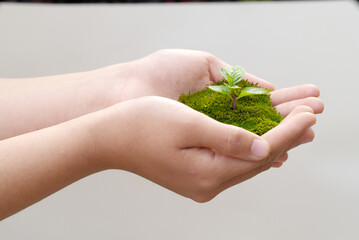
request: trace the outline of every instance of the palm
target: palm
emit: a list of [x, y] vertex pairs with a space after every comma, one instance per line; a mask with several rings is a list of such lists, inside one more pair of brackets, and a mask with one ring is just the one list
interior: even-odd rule
[[[183, 93], [194, 92], [204, 88], [215, 81], [218, 81], [218, 77], [212, 76], [210, 72], [210, 61], [211, 55], [203, 52], [182, 50], [168, 50], [157, 52], [149, 56], [139, 60], [137, 63], [141, 69], [138, 73], [142, 83], [144, 82], [154, 93], [152, 94], [178, 100], [179, 95]], [[221, 67], [218, 63], [217, 70]]]
[[[127, 84], [126, 89], [122, 94], [121, 100], [125, 100], [145, 96], [161, 96], [176, 100], [182, 93], [195, 92], [204, 88], [214, 82], [222, 80], [222, 76], [219, 68], [229, 65], [209, 53], [199, 51], [183, 50], [161, 50], [146, 57], [133, 62], [133, 68], [135, 73]], [[285, 89], [274, 90], [274, 86], [270, 83], [251, 74], [246, 73], [244, 78], [252, 82], [256, 82], [262, 87], [269, 89], [271, 92], [272, 103], [283, 116], [287, 116], [296, 106], [302, 105], [306, 105], [312, 108], [315, 113], [320, 113], [323, 109], [323, 103], [318, 99], [319, 93], [318, 88], [312, 85], [303, 85]]]

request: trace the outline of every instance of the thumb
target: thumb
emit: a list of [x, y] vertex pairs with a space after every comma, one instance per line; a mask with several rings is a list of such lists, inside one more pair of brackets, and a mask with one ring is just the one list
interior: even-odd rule
[[196, 126], [192, 132], [196, 135], [192, 137], [196, 142], [197, 147], [202, 147], [211, 148], [225, 155], [237, 158], [244, 160], [260, 160], [266, 157], [269, 153], [269, 145], [264, 139], [257, 135], [239, 127], [231, 125], [221, 123], [217, 121], [206, 116], [206, 120], [200, 121], [195, 121], [197, 122]]

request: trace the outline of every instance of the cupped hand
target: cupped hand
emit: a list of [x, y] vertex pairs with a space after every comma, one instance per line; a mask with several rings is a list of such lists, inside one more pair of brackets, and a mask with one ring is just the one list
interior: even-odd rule
[[94, 144], [97, 154], [97, 165], [104, 169], [121, 169], [133, 172], [169, 189], [175, 192], [199, 202], [208, 201], [227, 188], [245, 180], [267, 169], [275, 162], [279, 160], [291, 148], [302, 143], [298, 140], [315, 122], [315, 116], [309, 107], [297, 107], [290, 113], [282, 123], [261, 137], [237, 127], [220, 123], [178, 102], [163, 97], [145, 97], [123, 102], [94, 114], [96, 120], [92, 130], [95, 140]]
[[[223, 79], [220, 73], [220, 68], [228, 64], [211, 54], [206, 52], [190, 50], [176, 49], [168, 49], [155, 52], [150, 55], [127, 64], [124, 71], [118, 64], [109, 68], [122, 69], [118, 75], [118, 80], [113, 89], [114, 103], [145, 96], [160, 96], [176, 100], [183, 93], [195, 92], [203, 89], [207, 86]], [[319, 90], [315, 85], [309, 84], [276, 90], [271, 83], [246, 72], [244, 78], [252, 82], [257, 83], [262, 87], [271, 91], [272, 103], [283, 116], [287, 115], [297, 106], [303, 105], [311, 107], [315, 113], [321, 113], [324, 107], [322, 102], [319, 98]], [[110, 70], [106, 67], [105, 71]]]
[[[176, 49], [159, 50], [150, 55], [127, 64], [125, 71], [120, 71], [119, 79], [121, 79], [121, 84], [117, 84], [114, 88], [115, 103], [144, 96], [160, 96], [176, 100], [183, 93], [193, 92], [204, 89], [205, 87], [223, 79], [219, 71], [221, 67], [229, 65], [208, 52], [199, 51]], [[294, 109], [299, 106], [309, 106], [315, 114], [323, 112], [324, 107], [323, 102], [318, 98], [320, 94], [319, 90], [315, 85], [309, 84], [276, 90], [272, 84], [264, 80], [249, 73], [245, 73], [244, 79], [257, 83], [262, 87], [269, 89], [271, 92], [272, 105], [285, 117]], [[314, 137], [314, 133], [312, 129], [308, 129], [298, 140], [300, 142], [308, 141]], [[278, 168], [288, 158], [288, 153], [283, 153], [283, 156], [272, 165]], [[119, 68], [115, 64], [114, 68]]]
[[[230, 65], [220, 59], [209, 53], [200, 51], [177, 49], [168, 49], [155, 52], [145, 57], [127, 64], [124, 71], [120, 64], [109, 67], [112, 69], [121, 69], [115, 76], [119, 79], [114, 87], [114, 98], [116, 103], [126, 100], [144, 96], [160, 96], [176, 100], [183, 93], [195, 92], [203, 89], [207, 86], [223, 79], [219, 68]], [[323, 103], [318, 99], [319, 95], [319, 89], [312, 84], [302, 85], [284, 89], [274, 90], [274, 86], [269, 82], [264, 80], [247, 72], [243, 78], [252, 82], [257, 83], [262, 87], [271, 91], [273, 105], [285, 116], [293, 109], [297, 106], [304, 105], [311, 107], [315, 113], [319, 113], [323, 111]], [[106, 67], [105, 71], [110, 70]], [[111, 73], [117, 70], [112, 70]]]
[[[110, 68], [119, 69], [119, 77], [120, 81], [114, 89], [118, 98], [115, 100], [118, 102], [143, 96], [160, 96], [172, 99], [177, 100], [182, 93], [192, 93], [203, 89], [207, 86], [223, 79], [219, 69], [224, 66], [228, 66], [228, 64], [209, 53], [200, 51], [176, 49], [168, 49], [155, 52], [150, 55], [127, 64], [124, 71], [121, 65], [115, 65]], [[275, 90], [272, 84], [248, 73], [243, 77], [253, 82], [258, 82], [261, 86], [271, 90]]]

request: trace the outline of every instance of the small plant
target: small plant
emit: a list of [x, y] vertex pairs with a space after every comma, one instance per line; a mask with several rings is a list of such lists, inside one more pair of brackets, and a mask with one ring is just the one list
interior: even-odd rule
[[265, 95], [269, 93], [269, 91], [265, 89], [256, 87], [248, 87], [242, 88], [237, 85], [242, 79], [245, 73], [245, 69], [240, 66], [232, 66], [228, 67], [223, 67], [219, 70], [224, 78], [224, 85], [216, 85], [208, 86], [208, 88], [212, 90], [229, 96], [232, 100], [233, 110], [236, 110], [236, 101], [240, 98], [251, 95]]
[[272, 105], [270, 95], [268, 90], [259, 88], [258, 83], [254, 83], [244, 79], [245, 70], [241, 67], [236, 66], [232, 67], [225, 67], [220, 70], [224, 79], [194, 93], [181, 94], [178, 100], [182, 103], [224, 124], [230, 124], [247, 130], [259, 135], [263, 135], [271, 129], [278, 125], [283, 119], [283, 118]]

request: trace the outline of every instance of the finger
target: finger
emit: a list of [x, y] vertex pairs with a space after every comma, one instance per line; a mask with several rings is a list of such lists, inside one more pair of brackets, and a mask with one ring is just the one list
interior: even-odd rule
[[217, 194], [231, 187], [249, 179], [255, 176], [264, 171], [269, 169], [271, 165], [261, 165], [241, 175], [237, 175], [237, 176], [224, 182], [217, 187], [214, 192]]
[[281, 163], [285, 163], [283, 162], [287, 161], [288, 157], [288, 153], [286, 152], [282, 154], [278, 159], [274, 161], [274, 163], [278, 162]]
[[313, 97], [309, 97], [307, 98], [299, 99], [283, 103], [276, 106], [275, 107], [278, 112], [283, 116], [287, 116], [294, 108], [298, 106], [303, 105], [307, 106], [311, 108], [315, 114], [322, 113], [324, 109], [324, 103], [319, 98]]
[[292, 149], [306, 143], [312, 142], [314, 140], [315, 134], [312, 128], [309, 128], [299, 137], [293, 142], [289, 145], [288, 150]]
[[[305, 133], [300, 136], [300, 137], [290, 144], [287, 150], [288, 151], [303, 144], [308, 143], [313, 141], [315, 135], [313, 129], [310, 128], [306, 130]], [[284, 162], [287, 161], [288, 157], [288, 153], [286, 151], [283, 155], [273, 162], [272, 167], [277, 167], [275, 168], [281, 167]]]
[[280, 89], [272, 92], [271, 95], [272, 104], [273, 106], [277, 106], [277, 105], [295, 100], [310, 97], [318, 97], [320, 94], [319, 88], [314, 85], [310, 84], [305, 84], [307, 85], [302, 85], [293, 87]]
[[[302, 106], [295, 108], [289, 116], [288, 116], [286, 121], [282, 121], [282, 123], [270, 131], [263, 135], [271, 144], [271, 152], [273, 161], [278, 160], [283, 160], [287, 157], [286, 150], [288, 147], [297, 137], [302, 135], [306, 130], [315, 123], [315, 117], [310, 108], [308, 107]], [[273, 162], [267, 161], [260, 165], [245, 173], [241, 173], [219, 185], [216, 190], [217, 194], [222, 191], [230, 187], [238, 184], [268, 169], [272, 166], [279, 167], [283, 164], [280, 162]]]
[[190, 163], [189, 166], [191, 168], [185, 171], [188, 172], [195, 173], [201, 182], [206, 180], [207, 184], [204, 185], [212, 185], [213, 189], [224, 182], [237, 176], [241, 175], [254, 169], [261, 165], [261, 161], [247, 161], [232, 157], [224, 155], [214, 150], [206, 148], [189, 148], [180, 150], [183, 155], [182, 159], [186, 162]]
[[[289, 145], [286, 147], [286, 151], [288, 151], [302, 144], [307, 143], [313, 141], [314, 137], [314, 133], [313, 129], [309, 127], [310, 128], [305, 129], [301, 135], [300, 135], [295, 139], [291, 142], [287, 144]], [[314, 113], [312, 109], [306, 106], [298, 106], [279, 124], [286, 124], [286, 122], [290, 121], [297, 116], [297, 114], [302, 112]], [[314, 121], [314, 125], [315, 123], [315, 122], [316, 118]]]
[[292, 143], [293, 143], [301, 136], [307, 131], [307, 129], [314, 125], [316, 121], [316, 118], [312, 111], [312, 109], [306, 106], [299, 106], [294, 109], [280, 124], [262, 136], [266, 140], [267, 140], [271, 147], [271, 154], [274, 160], [285, 152], [287, 152]]
[[246, 130], [235, 126], [221, 123], [204, 115], [200, 121], [193, 122], [192, 133], [188, 141], [189, 147], [204, 147], [213, 149], [225, 155], [244, 160], [260, 160], [266, 157], [269, 152], [269, 144], [257, 135]]
[[283, 164], [283, 162], [274, 162], [271, 167], [278, 168], [282, 166]]
[[295, 117], [298, 113], [305, 112], [313, 113], [314, 114], [313, 110], [310, 107], [302, 105], [300, 106], [298, 106], [293, 109], [280, 123], [280, 124], [284, 124], [285, 122], [290, 121], [291, 118]]
[[221, 75], [220, 70], [223, 67], [231, 66], [220, 59], [211, 54], [205, 53], [207, 54], [206, 58], [207, 57], [209, 69], [210, 77], [211, 81], [216, 82], [223, 80], [223, 76]]
[[245, 73], [243, 79], [247, 79], [249, 81], [254, 83], [258, 83], [258, 84], [260, 87], [268, 89], [270, 91], [274, 91], [275, 89], [274, 85], [269, 82], [254, 75], [249, 73]]
[[218, 186], [217, 191], [216, 189], [217, 194], [223, 191], [228, 188], [238, 184], [251, 178], [257, 175], [262, 172], [267, 170], [271, 167], [273, 167], [278, 168], [282, 166], [284, 162], [288, 159], [288, 153], [286, 152], [284, 153], [283, 153], [279, 159], [271, 164], [266, 163], [268, 164], [259, 165], [256, 167], [249, 168], [246, 172], [240, 175], [236, 175], [236, 176], [224, 182], [220, 185]]
[[282, 166], [284, 162], [288, 159], [288, 153], [286, 152], [282, 154], [283, 155], [278, 158], [278, 159], [273, 162], [271, 167], [273, 167], [278, 168]]
[[277, 160], [273, 162], [271, 167], [277, 168], [281, 167], [288, 158], [288, 154], [287, 152], [283, 154], [282, 155], [282, 156], [277, 159]]

